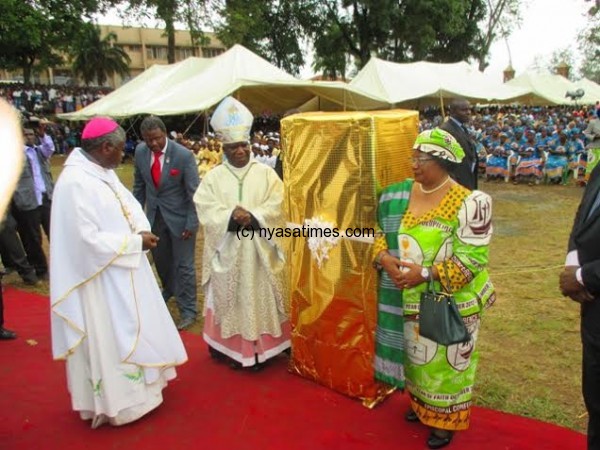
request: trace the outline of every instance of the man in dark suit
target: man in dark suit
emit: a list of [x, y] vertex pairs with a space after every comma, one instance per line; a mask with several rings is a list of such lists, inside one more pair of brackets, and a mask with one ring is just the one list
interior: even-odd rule
[[581, 333], [583, 348], [583, 364], [582, 379], [583, 395], [588, 413], [588, 450], [600, 450], [600, 165], [593, 170], [575, 218], [568, 245], [568, 253], [564, 269], [560, 276], [560, 287], [562, 294], [581, 304]]
[[9, 210], [4, 219], [0, 224], [0, 255], [3, 264], [6, 268], [17, 271], [25, 283], [29, 285], [34, 285], [38, 283], [37, 276], [34, 267], [30, 264], [28, 260], [20, 238], [17, 232], [17, 223]]
[[49, 237], [51, 200], [54, 185], [50, 170], [49, 160], [55, 149], [52, 139], [46, 132], [46, 124], [39, 124], [38, 133], [41, 144], [37, 144], [36, 134], [32, 128], [24, 128], [25, 148], [25, 163], [16, 189], [13, 195], [13, 204], [12, 213], [17, 222], [17, 229], [26, 252], [29, 263], [34, 267], [38, 277], [46, 277], [48, 273], [48, 263], [42, 247], [42, 228]]
[[144, 142], [136, 147], [133, 194], [145, 210], [154, 234], [159, 237], [158, 246], [152, 250], [153, 257], [163, 288], [163, 296], [166, 301], [174, 295], [180, 312], [180, 320], [176, 327], [181, 330], [195, 323], [197, 313], [196, 302], [195, 246], [197, 229], [199, 225], [193, 201], [193, 196], [200, 183], [193, 153], [184, 147], [168, 139], [165, 125], [159, 117], [149, 116], [142, 121], [140, 131]]
[[470, 119], [470, 105], [468, 101], [464, 99], [455, 99], [450, 103], [448, 120], [439, 127], [450, 133], [459, 143], [465, 152], [465, 156], [460, 164], [455, 164], [456, 167], [451, 169], [450, 174], [455, 181], [471, 190], [477, 189], [478, 179], [477, 180], [478, 162], [478, 158], [475, 145], [472, 140], [466, 127]]

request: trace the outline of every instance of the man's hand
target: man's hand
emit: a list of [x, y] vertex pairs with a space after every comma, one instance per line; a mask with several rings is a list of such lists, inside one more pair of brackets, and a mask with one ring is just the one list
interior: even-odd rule
[[576, 302], [581, 304], [593, 301], [594, 297], [585, 289], [584, 289], [577, 294], [573, 294], [568, 297], [572, 299], [572, 300]]
[[190, 238], [192, 236], [192, 232], [186, 229], [182, 232], [181, 238], [183, 239], [181, 240], [186, 240]]
[[158, 245], [159, 238], [151, 232], [143, 231], [139, 233], [141, 235], [142, 239], [142, 244], [143, 250], [149, 250], [154, 248]]
[[250, 225], [252, 216], [251, 215], [248, 211], [243, 208], [239, 206], [236, 206], [236, 207], [232, 213], [232, 217], [234, 221], [238, 224], [243, 227]]
[[574, 302], [583, 303], [593, 300], [593, 297], [577, 279], [576, 272], [579, 268], [578, 266], [566, 266], [559, 277], [559, 285], [561, 292], [564, 296], [570, 297]]
[[46, 132], [47, 124], [42, 122], [40, 122], [38, 129], [38, 136], [41, 137], [45, 136]]

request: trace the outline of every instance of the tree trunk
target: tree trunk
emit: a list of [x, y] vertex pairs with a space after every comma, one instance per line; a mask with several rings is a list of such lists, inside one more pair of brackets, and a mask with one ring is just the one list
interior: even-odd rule
[[25, 85], [30, 84], [31, 80], [32, 73], [34, 61], [35, 61], [35, 58], [32, 59], [28, 58], [23, 61], [22, 71], [23, 69], [23, 79]]
[[157, 14], [165, 23], [165, 29], [167, 36], [167, 55], [168, 63], [171, 64], [175, 63], [175, 35], [174, 20], [175, 10], [177, 7], [177, 2], [174, 0], [166, 0], [168, 1], [158, 3]]
[[175, 31], [173, 23], [172, 18], [170, 18], [170, 22], [167, 22], [167, 28], [166, 26], [168, 41], [168, 63], [171, 64], [175, 63]]

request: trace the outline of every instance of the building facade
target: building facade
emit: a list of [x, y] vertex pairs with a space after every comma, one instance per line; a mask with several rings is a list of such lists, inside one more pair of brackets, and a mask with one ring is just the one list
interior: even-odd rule
[[[100, 25], [102, 38], [111, 32], [118, 36], [114, 45], [121, 47], [127, 53], [131, 60], [129, 64], [130, 74], [128, 78], [123, 79], [116, 74], [107, 83], [113, 88], [119, 87], [130, 79], [135, 77], [154, 64], [168, 64], [167, 55], [168, 51], [166, 34], [164, 29], [160, 29], [137, 27], [126, 27], [115, 25]], [[191, 38], [189, 31], [176, 30], [175, 41], [175, 55], [176, 63], [189, 57], [202, 57], [207, 58], [217, 56], [226, 51], [225, 47], [216, 37], [213, 33], [205, 33], [205, 45], [195, 45]], [[82, 84], [74, 82], [72, 73], [68, 65], [49, 69], [39, 73], [35, 73], [32, 82], [44, 84]], [[0, 69], [0, 79], [7, 80], [22, 80], [22, 74]]]

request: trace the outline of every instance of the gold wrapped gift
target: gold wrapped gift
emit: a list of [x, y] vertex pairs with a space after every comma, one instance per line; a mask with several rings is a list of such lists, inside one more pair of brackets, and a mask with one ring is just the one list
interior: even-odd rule
[[288, 243], [288, 267], [290, 271], [290, 312], [293, 329], [291, 370], [346, 395], [361, 399], [366, 406], [372, 407], [392, 389], [374, 381], [374, 338], [377, 316], [377, 274], [372, 265], [372, 245], [376, 223], [377, 195], [385, 187], [412, 175], [410, 160], [413, 144], [418, 132], [418, 112], [402, 110], [367, 112], [311, 113], [293, 115], [282, 120], [282, 132], [285, 196], [284, 202], [287, 215], [288, 227], [297, 228], [304, 226], [301, 237], [291, 238]]

